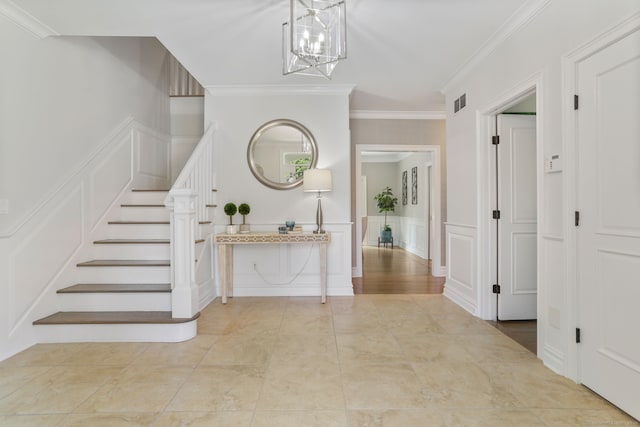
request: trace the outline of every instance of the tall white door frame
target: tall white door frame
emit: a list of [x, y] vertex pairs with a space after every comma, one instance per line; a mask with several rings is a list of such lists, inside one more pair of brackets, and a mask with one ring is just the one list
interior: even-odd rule
[[[429, 236], [429, 244], [431, 248], [432, 272], [434, 276], [443, 276], [443, 267], [441, 259], [441, 231], [442, 227], [441, 216], [441, 180], [440, 176], [441, 162], [440, 146], [436, 145], [416, 145], [356, 144], [355, 149], [355, 200], [361, 200], [362, 194], [361, 182], [359, 177], [362, 175], [362, 153], [367, 151], [390, 152], [431, 152], [433, 156], [433, 164], [432, 168], [433, 174], [433, 178], [431, 182], [431, 195], [433, 216], [434, 230]], [[362, 231], [361, 210], [360, 203], [356, 203], [355, 214], [355, 237], [354, 241], [355, 257], [355, 263], [353, 277], [362, 277]]]
[[[478, 234], [477, 245], [478, 275], [477, 298], [479, 310], [478, 315], [484, 319], [495, 319], [497, 310], [496, 298], [492, 291], [493, 279], [495, 275], [495, 258], [492, 253], [493, 225], [492, 211], [494, 208], [490, 205], [491, 193], [495, 189], [494, 171], [490, 170], [491, 158], [494, 154], [491, 142], [495, 126], [495, 115], [516, 104], [524, 98], [534, 93], [536, 94], [536, 128], [537, 138], [536, 159], [537, 213], [540, 228], [542, 217], [541, 209], [543, 205], [543, 143], [544, 103], [542, 99], [543, 91], [543, 80], [542, 73], [538, 73], [528, 80], [513, 88], [492, 102], [477, 111], [476, 115], [477, 133], [476, 138], [477, 160], [477, 214]], [[541, 310], [541, 284], [538, 278], [538, 318]], [[544, 332], [544, 326], [538, 324], [538, 348], [541, 348], [541, 338]], [[541, 260], [540, 248], [541, 232], [537, 233], [537, 259]], [[537, 277], [541, 277], [541, 264], [538, 260], [537, 271]]]

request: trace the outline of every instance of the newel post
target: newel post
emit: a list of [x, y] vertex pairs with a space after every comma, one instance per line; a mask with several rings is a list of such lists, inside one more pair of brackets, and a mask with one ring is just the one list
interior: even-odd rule
[[190, 189], [172, 189], [169, 194], [171, 199], [170, 227], [171, 239], [170, 248], [171, 254], [172, 318], [192, 318], [199, 310], [199, 300], [198, 287], [195, 281], [195, 249], [196, 193]]

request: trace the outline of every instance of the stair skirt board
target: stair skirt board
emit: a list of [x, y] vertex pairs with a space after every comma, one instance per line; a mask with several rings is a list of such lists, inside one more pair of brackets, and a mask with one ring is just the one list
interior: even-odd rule
[[34, 322], [38, 343], [84, 342], [181, 342], [195, 337], [197, 333], [197, 320], [201, 313], [198, 313], [190, 319], [173, 319], [170, 312], [165, 311], [137, 312], [119, 312], [94, 313], [90, 312], [65, 312], [57, 313]]

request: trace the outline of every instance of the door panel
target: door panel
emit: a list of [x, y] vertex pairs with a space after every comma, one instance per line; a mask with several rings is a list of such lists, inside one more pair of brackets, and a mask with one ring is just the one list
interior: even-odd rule
[[498, 133], [500, 137], [500, 143], [497, 147], [498, 153], [498, 204], [501, 218], [498, 222], [498, 281], [501, 286], [501, 291], [498, 297], [498, 319], [503, 320], [537, 319], [537, 195], [536, 172], [536, 116], [520, 115], [498, 115]]
[[640, 337], [637, 327], [640, 322], [640, 47], [640, 32], [635, 32], [578, 64], [578, 92], [580, 96], [580, 108], [577, 112], [578, 187], [577, 200], [582, 222], [577, 229], [577, 272], [579, 299], [578, 319], [582, 334], [582, 343], [578, 346], [579, 356], [580, 380], [586, 385], [635, 417], [640, 418]]

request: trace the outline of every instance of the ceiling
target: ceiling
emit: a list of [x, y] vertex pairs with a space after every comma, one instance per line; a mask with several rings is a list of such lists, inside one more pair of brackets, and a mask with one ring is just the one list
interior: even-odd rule
[[13, 0], [14, 4], [62, 35], [119, 36], [156, 36], [204, 86], [243, 85], [283, 85], [354, 84], [355, 88], [351, 98], [351, 110], [361, 112], [407, 113], [444, 111], [444, 97], [440, 91], [450, 80], [481, 48], [507, 24], [516, 12], [531, 0], [347, 0], [348, 59], [338, 65], [330, 82], [320, 77], [293, 75], [283, 76], [281, 61], [281, 26], [288, 16], [289, 0]]

